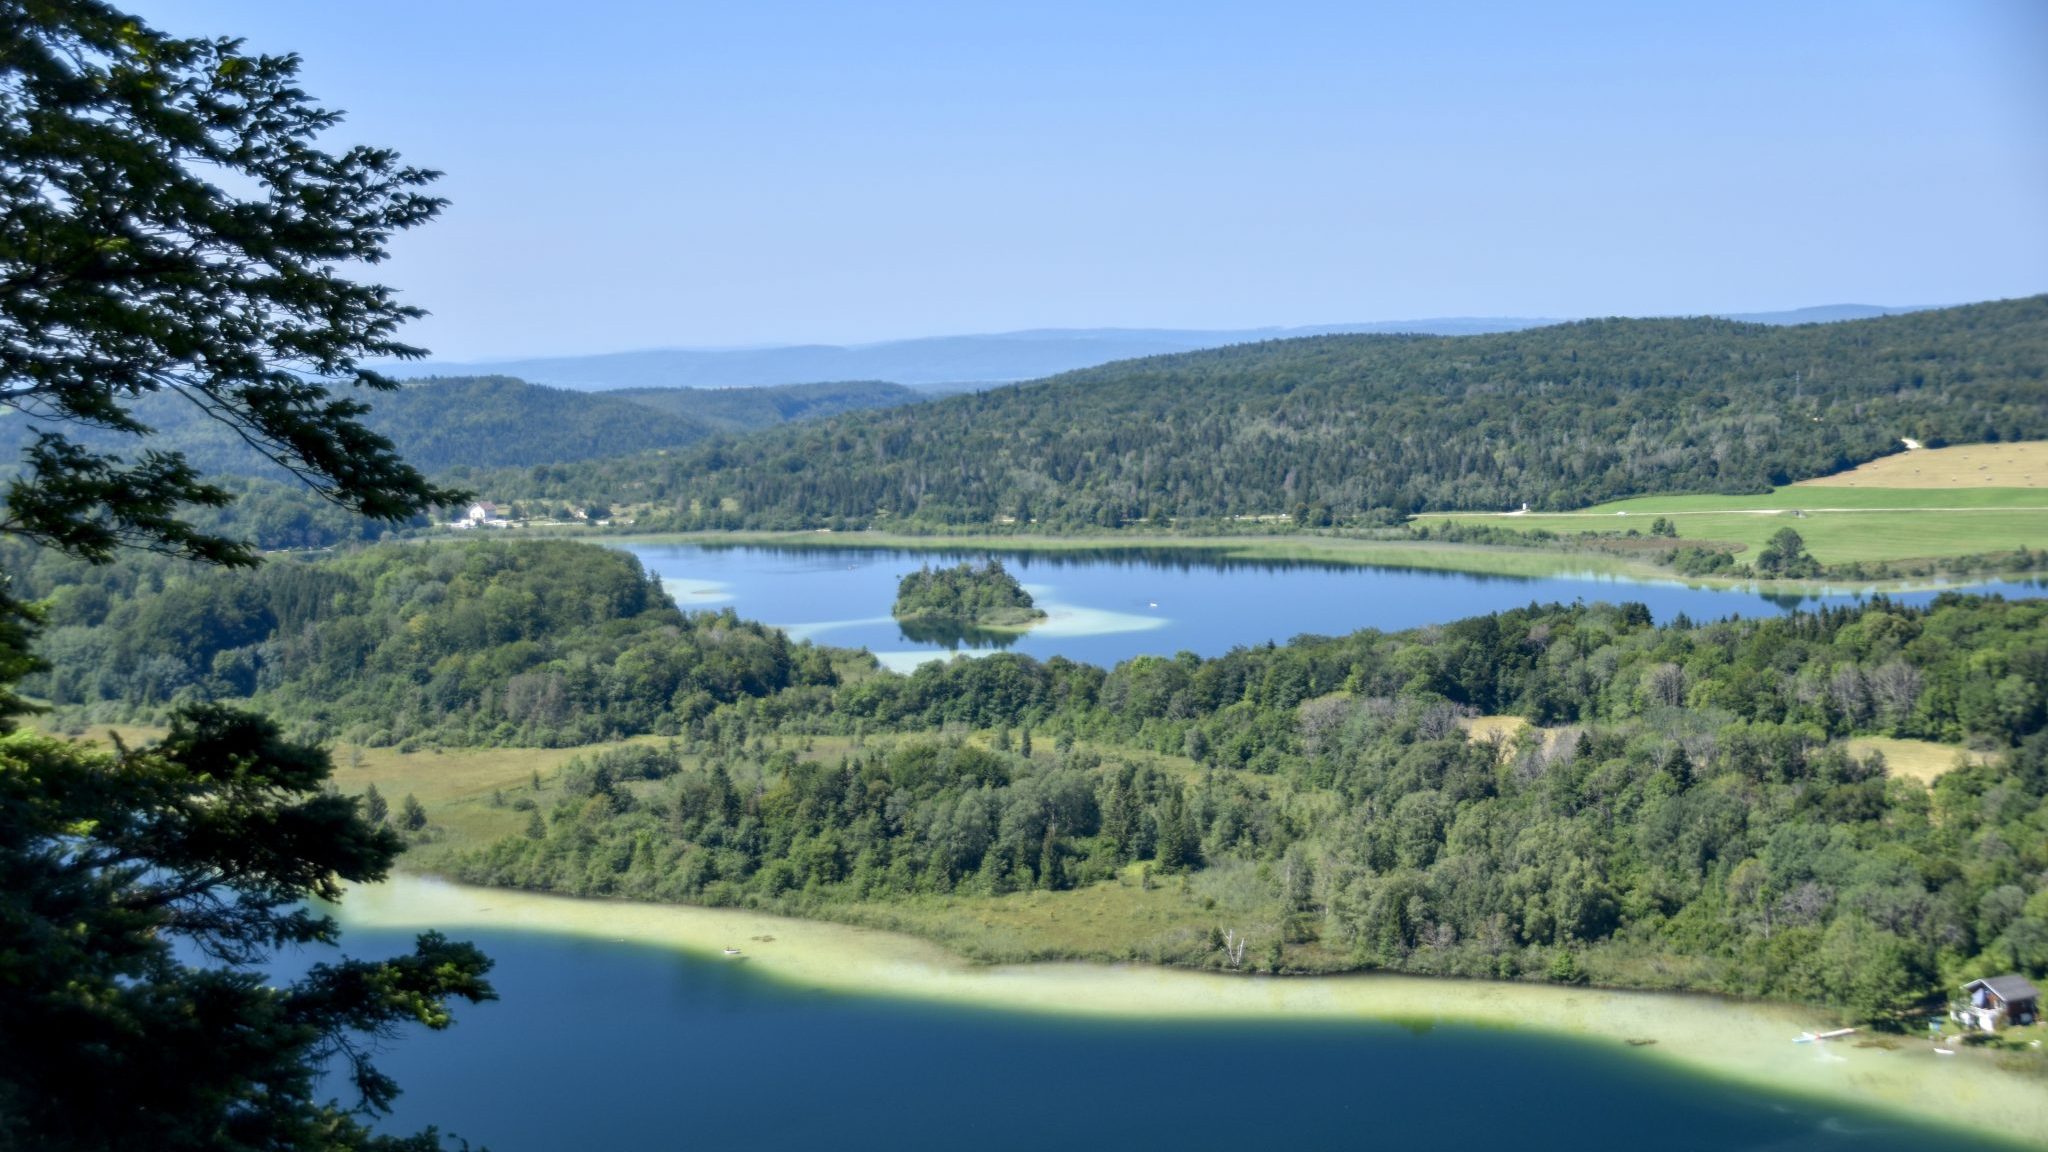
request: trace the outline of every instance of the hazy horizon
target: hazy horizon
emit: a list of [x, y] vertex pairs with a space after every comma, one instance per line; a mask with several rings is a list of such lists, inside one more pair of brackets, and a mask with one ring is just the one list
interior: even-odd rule
[[1056, 335], [1079, 337], [1141, 333], [1185, 335], [1267, 335], [1318, 334], [1346, 328], [1369, 327], [1380, 329], [1406, 324], [1426, 325], [1465, 322], [1503, 322], [1532, 327], [1604, 319], [1678, 319], [1699, 317], [1736, 318], [1783, 315], [1840, 308], [1867, 308], [1887, 313], [1930, 310], [2048, 293], [2048, 286], [2041, 291], [1981, 300], [1904, 304], [1875, 304], [1865, 301], [1845, 301], [1793, 306], [1781, 309], [1730, 309], [1696, 312], [1646, 313], [1620, 312], [1571, 316], [1508, 316], [1461, 314], [1260, 325], [1229, 325], [1213, 327], [1129, 326], [1112, 324], [999, 328], [983, 331], [957, 331], [895, 335], [856, 341], [799, 340], [742, 344], [651, 344], [502, 355], [490, 353], [462, 359], [437, 355], [428, 358], [434, 362], [488, 364], [510, 361], [577, 359], [650, 353], [739, 353], [809, 349], [859, 350], [930, 341], [983, 339], [996, 340]]

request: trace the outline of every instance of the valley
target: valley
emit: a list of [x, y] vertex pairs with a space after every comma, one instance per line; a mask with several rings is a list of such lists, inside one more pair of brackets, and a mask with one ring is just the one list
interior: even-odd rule
[[2027, 6], [1493, 6], [1461, 14], [1334, 5], [689, 6], [615, 0], [565, 7], [180, 0], [0, 0], [0, 1152], [552, 1152], [557, 1149], [1449, 1149], [1911, 1152], [2048, 1146], [2048, 224]]

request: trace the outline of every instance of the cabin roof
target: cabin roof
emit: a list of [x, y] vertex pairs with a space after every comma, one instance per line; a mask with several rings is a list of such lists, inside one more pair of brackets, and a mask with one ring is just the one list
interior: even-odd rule
[[1972, 981], [1965, 989], [1983, 986], [2004, 1001], [2022, 1001], [2040, 998], [2040, 990], [2023, 976], [2012, 974]]

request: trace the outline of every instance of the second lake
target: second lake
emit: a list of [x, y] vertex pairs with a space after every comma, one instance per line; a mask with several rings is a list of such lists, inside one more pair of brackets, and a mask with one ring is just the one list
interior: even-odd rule
[[[1283, 642], [1302, 634], [1341, 635], [1366, 628], [1394, 631], [1541, 603], [1641, 601], [1660, 624], [1682, 613], [1696, 620], [1781, 614], [1798, 607], [1849, 604], [1868, 596], [1854, 591], [1806, 596], [1595, 576], [1524, 577], [1285, 561], [1250, 561], [1190, 550], [1144, 550], [1056, 553], [737, 546], [626, 541], [618, 546], [638, 557], [685, 610], [734, 609], [740, 616], [779, 627], [796, 639], [868, 650], [896, 671], [954, 653], [1006, 649], [1042, 659], [1057, 656], [1107, 667], [1139, 655], [1169, 656], [1185, 650], [1210, 658], [1241, 646]], [[911, 636], [889, 615], [899, 578], [917, 568], [980, 560], [999, 557], [1050, 617], [1023, 635]], [[2037, 582], [1993, 582], [1969, 588], [2017, 598], [2043, 595]], [[1937, 591], [1893, 594], [1902, 603], [1925, 604]]]

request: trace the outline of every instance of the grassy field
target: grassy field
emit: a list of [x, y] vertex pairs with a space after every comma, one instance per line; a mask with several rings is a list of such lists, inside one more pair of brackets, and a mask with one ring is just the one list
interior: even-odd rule
[[[1988, 762], [1992, 757], [1960, 746], [1909, 739], [1867, 736], [1849, 738], [1842, 746], [1853, 755], [1864, 758], [1874, 752], [1884, 755], [1888, 776], [1908, 778], [1930, 786], [1937, 777], [1964, 764]], [[1525, 718], [1509, 715], [1484, 715], [1459, 721], [1470, 740], [1482, 742], [1497, 738], [1503, 742], [1503, 750], [1531, 726]], [[1547, 745], [1554, 741], [1561, 729], [1539, 729]]]
[[1884, 756], [1888, 775], [1914, 779], [1929, 785], [1939, 776], [1963, 764], [1987, 762], [1991, 757], [1957, 746], [1916, 740], [1881, 737], [1856, 737], [1845, 741], [1845, 746], [1852, 754], [1862, 757], [1876, 751]]
[[1966, 489], [1982, 487], [2048, 488], [2048, 441], [1966, 445], [1909, 451], [1878, 459], [1844, 473], [1801, 482], [1800, 487], [1827, 487], [1909, 489]]
[[[1056, 893], [1033, 890], [1000, 896], [928, 896], [899, 901], [844, 905], [827, 910], [833, 919], [922, 936], [974, 960], [1007, 963], [1058, 959], [1153, 960], [1196, 952], [1211, 928], [1223, 927], [1264, 943], [1278, 937], [1280, 911], [1269, 884], [1250, 865], [1236, 864], [1210, 868], [1188, 877], [1150, 877], [1144, 865], [1133, 864], [1112, 880]], [[1298, 969], [1323, 967], [1319, 956], [1296, 946], [1288, 950], [1288, 963]]]
[[[1633, 507], [1564, 515], [1456, 516], [1444, 519], [1484, 522], [1521, 531], [1546, 530], [1560, 534], [1621, 531], [1629, 527], [1645, 528], [1653, 516], [1669, 515], [1684, 540], [1737, 544], [1754, 555], [1780, 528], [1793, 527], [1805, 541], [1808, 551], [1824, 564], [1896, 562], [2048, 548], [2048, 507], [2026, 509], [1778, 510], [1761, 510], [1764, 498], [1718, 497], [1673, 497], [1629, 502]], [[1730, 507], [1718, 510], [1699, 506], [1714, 501]], [[1760, 510], [1734, 510], [1733, 505], [1748, 503]], [[1634, 524], [1623, 523], [1616, 512], [1625, 512]]]
[[[436, 854], [432, 849], [484, 843], [522, 830], [527, 819], [524, 812], [491, 804], [492, 793], [502, 791], [507, 798], [530, 793], [536, 772], [547, 786], [570, 758], [619, 745], [611, 744], [559, 749], [509, 748], [400, 751], [339, 744], [330, 749], [334, 765], [333, 783], [342, 793], [361, 794], [373, 783], [396, 811], [404, 795], [413, 794], [428, 811], [433, 837], [417, 861], [431, 861]], [[162, 737], [164, 729], [130, 725], [93, 725], [80, 738], [106, 741], [113, 735], [131, 747]], [[651, 742], [658, 738], [647, 737], [628, 742]]]
[[[1936, 488], [1932, 471], [1915, 486], [1891, 488], [1847, 484], [1851, 473], [1829, 479], [1843, 483], [1805, 482], [1758, 495], [1683, 495], [1642, 497], [1608, 503], [1577, 512], [1549, 514], [1462, 514], [1423, 517], [1425, 522], [1449, 519], [1523, 531], [1546, 530], [1557, 533], [1618, 532], [1633, 528], [1647, 532], [1649, 521], [1661, 515], [1673, 520], [1682, 539], [1737, 544], [1754, 554], [1775, 533], [1788, 525], [1800, 533], [1814, 557], [1827, 564], [1912, 561], [2048, 547], [2048, 486], [1994, 486], [1972, 482], [1995, 474], [1972, 465], [1953, 486]], [[1871, 476], [1897, 476], [1900, 460], [1936, 457], [1963, 449], [1920, 450], [1871, 465]], [[2048, 446], [2002, 445], [2003, 452], [2048, 460]], [[2046, 468], [2013, 476], [2016, 485], [2025, 477], [2048, 477]], [[1961, 465], [1945, 464], [1937, 470], [1946, 475]]]

